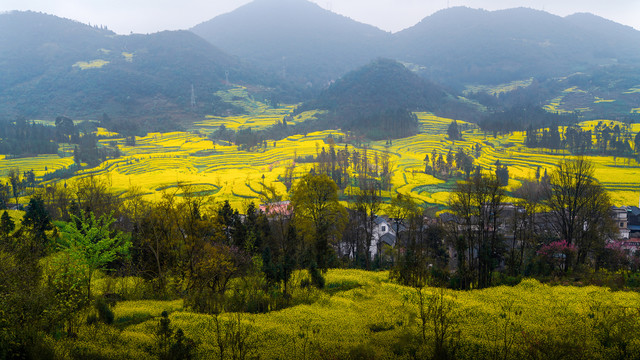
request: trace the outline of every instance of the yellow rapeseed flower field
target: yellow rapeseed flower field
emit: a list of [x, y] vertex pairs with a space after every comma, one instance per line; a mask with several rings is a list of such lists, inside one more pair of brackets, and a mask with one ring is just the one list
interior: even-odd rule
[[[177, 184], [197, 184], [197, 194], [214, 196], [216, 201], [228, 200], [235, 206], [241, 208], [249, 201], [259, 202], [262, 184], [275, 185], [280, 195], [286, 195], [286, 188], [282, 180], [288, 167], [294, 166], [294, 178], [304, 175], [313, 164], [296, 162], [296, 159], [314, 156], [329, 145], [324, 140], [331, 135], [336, 141], [346, 135], [338, 131], [323, 131], [293, 136], [277, 141], [267, 141], [267, 146], [245, 151], [225, 142], [213, 142], [204, 135], [224, 124], [228, 129], [253, 128], [265, 128], [286, 117], [293, 123], [308, 120], [316, 116], [318, 112], [308, 112], [292, 117], [293, 106], [272, 107], [251, 98], [246, 88], [235, 87], [218, 95], [250, 110], [249, 115], [222, 117], [207, 117], [195, 123], [190, 131], [163, 133], [150, 133], [143, 137], [136, 137], [136, 146], [126, 146], [124, 138], [118, 138], [116, 134], [101, 128], [95, 134], [109, 138], [99, 141], [104, 145], [117, 144], [122, 156], [105, 162], [95, 168], [83, 170], [76, 177], [94, 175], [107, 177], [115, 191], [124, 192], [132, 186], [140, 187], [149, 199], [157, 199], [163, 190], [177, 189]], [[453, 155], [460, 149], [473, 156], [475, 165], [481, 165], [486, 172], [494, 171], [497, 160], [508, 167], [510, 178], [508, 190], [517, 188], [522, 180], [534, 178], [538, 167], [541, 175], [552, 170], [559, 161], [571, 156], [567, 151], [525, 147], [525, 132], [494, 136], [480, 131], [475, 124], [458, 121], [458, 125], [463, 131], [463, 141], [450, 141], [445, 133], [452, 120], [427, 113], [416, 113], [420, 124], [420, 133], [414, 136], [390, 141], [376, 141], [363, 144], [358, 148], [350, 144], [346, 146], [350, 153], [356, 150], [362, 153], [366, 145], [369, 156], [387, 154], [392, 168], [392, 191], [382, 194], [387, 198], [396, 193], [408, 194], [431, 205], [445, 205], [455, 182], [442, 180], [424, 173], [426, 155], [432, 161], [433, 155], [446, 157], [450, 151]], [[596, 165], [596, 176], [609, 192], [616, 205], [636, 205], [640, 196], [639, 167], [634, 159], [591, 156], [590, 160]], [[60, 153], [66, 156], [46, 155], [30, 158], [0, 160], [0, 175], [6, 175], [9, 169], [18, 167], [21, 171], [34, 170], [37, 177], [72, 164], [72, 146], [67, 145]], [[601, 122], [610, 125], [627, 125], [605, 119], [582, 122], [579, 126], [592, 130]], [[634, 133], [640, 131], [640, 124], [634, 124], [628, 129]], [[557, 110], [562, 100], [557, 98], [550, 106]], [[336, 149], [345, 149], [345, 143], [336, 143]], [[569, 88], [564, 93], [580, 91], [576, 88]], [[345, 189], [345, 195], [350, 195], [352, 188]]]
[[[350, 350], [364, 344], [380, 358], [398, 358], [396, 351], [402, 350], [402, 338], [420, 335], [419, 303], [416, 289], [399, 285], [389, 280], [389, 272], [369, 272], [362, 270], [331, 269], [326, 275], [326, 291], [293, 287], [293, 299], [310, 299], [289, 308], [264, 314], [240, 314], [240, 322], [249, 329], [247, 343], [255, 346], [255, 355], [262, 359], [302, 359], [317, 358], [330, 351], [333, 358], [347, 358]], [[525, 356], [533, 341], [541, 348], [550, 341], [583, 346], [590, 349], [597, 349], [599, 345], [596, 331], [613, 311], [617, 314], [627, 311], [630, 316], [636, 316], [640, 295], [635, 292], [615, 292], [599, 287], [549, 286], [532, 279], [526, 279], [514, 287], [500, 286], [482, 290], [461, 291], [443, 290], [442, 297], [453, 306], [444, 314], [454, 327], [460, 353], [468, 351], [464, 359], [481, 349], [500, 349], [505, 341], [513, 341], [510, 358]], [[167, 310], [172, 327], [182, 329], [186, 336], [199, 342], [199, 351], [211, 357], [217, 352], [214, 319], [212, 315], [193, 313], [179, 301], [121, 301], [114, 308], [115, 324], [121, 324], [122, 332], [113, 336], [87, 336], [80, 334], [78, 341], [86, 342], [88, 346], [108, 345], [110, 351], [142, 354], [154, 344], [160, 313]], [[426, 287], [421, 291], [426, 298], [440, 294], [440, 290]], [[237, 319], [238, 313], [223, 313], [220, 317], [222, 321]], [[627, 344], [629, 350], [637, 351], [640, 343], [636, 338]], [[428, 322], [427, 334], [431, 339], [433, 328]]]

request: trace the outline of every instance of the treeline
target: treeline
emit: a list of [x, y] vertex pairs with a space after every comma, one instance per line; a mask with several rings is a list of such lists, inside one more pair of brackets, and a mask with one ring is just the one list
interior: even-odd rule
[[86, 134], [79, 139], [78, 143], [74, 148], [73, 156], [76, 164], [86, 163], [90, 166], [96, 166], [109, 159], [118, 158], [121, 154], [117, 144], [110, 146], [99, 146], [97, 136], [93, 134]]
[[471, 172], [475, 169], [474, 162], [475, 158], [479, 157], [481, 150], [481, 144], [475, 144], [472, 149], [472, 153], [467, 153], [463, 148], [459, 148], [454, 154], [453, 149], [449, 149], [445, 156], [434, 148], [430, 157], [428, 152], [423, 160], [425, 167], [424, 173], [446, 179], [452, 176], [463, 177], [468, 178]]
[[[363, 135], [367, 138], [374, 140], [382, 140], [402, 138], [412, 136], [418, 133], [418, 127], [419, 123], [415, 114], [407, 109], [397, 108], [389, 108], [376, 113], [366, 114], [357, 112], [328, 116], [329, 125], [335, 125], [330, 128], [341, 128], [347, 131], [352, 131]], [[345, 118], [352, 119], [345, 122]]]
[[[562, 135], [557, 126], [551, 126], [546, 129], [535, 129], [532, 127], [527, 128], [525, 143], [527, 147], [543, 147], [553, 149], [566, 149], [576, 155], [587, 155], [632, 156], [637, 153], [640, 148], [640, 133], [633, 136], [631, 132], [628, 124], [601, 121], [592, 129], [584, 129], [577, 125], [568, 126]], [[633, 149], [630, 144], [634, 145]]]
[[289, 124], [292, 120], [290, 116], [285, 116], [282, 120], [278, 120], [274, 125], [262, 130], [254, 130], [250, 127], [236, 130], [229, 129], [223, 124], [215, 131], [208, 136], [213, 141], [220, 140], [235, 144], [242, 150], [250, 151], [260, 148], [267, 148], [272, 144], [287, 137], [300, 134], [305, 135], [308, 133], [327, 129], [325, 122], [316, 119], [297, 124]]
[[[577, 124], [579, 120], [577, 113], [565, 114], [557, 114], [548, 112], [541, 108], [532, 106], [521, 106], [494, 113], [485, 117], [478, 123], [482, 130], [496, 134], [503, 134], [518, 131], [526, 131], [525, 145], [532, 148], [539, 147], [550, 149], [565, 149], [576, 155], [634, 156], [640, 148], [640, 135], [632, 135], [629, 124], [625, 123], [601, 121], [592, 129], [584, 129]], [[561, 126], [566, 128], [563, 132], [559, 131]]]
[[365, 138], [373, 140], [386, 140], [412, 136], [418, 132], [418, 121], [416, 115], [407, 110], [397, 109], [366, 116], [362, 114], [354, 114], [354, 120], [346, 124], [339, 118], [332, 115], [327, 115], [293, 125], [291, 116], [286, 116], [279, 120], [274, 125], [262, 130], [254, 130], [249, 127], [235, 131], [222, 125], [208, 137], [212, 140], [221, 140], [234, 143], [243, 150], [250, 150], [260, 148], [265, 148], [274, 141], [278, 141], [293, 135], [306, 134], [312, 132], [330, 129], [338, 129], [355, 134], [361, 141]]
[[[356, 186], [360, 189], [375, 188], [378, 192], [391, 190], [391, 179], [394, 165], [390, 160], [390, 155], [386, 152], [369, 149], [366, 145], [360, 148], [346, 146], [340, 148], [336, 144], [336, 140], [345, 140], [341, 138], [335, 138], [330, 134], [324, 141], [324, 146], [316, 145], [316, 156], [311, 155], [296, 158], [295, 162], [308, 163], [314, 163], [313, 173], [326, 175], [336, 183], [339, 189], [343, 190], [350, 186]], [[285, 169], [284, 182], [289, 188], [295, 179], [292, 177], [295, 164]]]
[[57, 154], [58, 148], [55, 137], [55, 132], [52, 127], [30, 122], [23, 118], [18, 118], [15, 122], [5, 120], [0, 122], [0, 154], [4, 154], [18, 156], [45, 154]]
[[618, 234], [611, 212], [611, 202], [606, 190], [593, 178], [594, 166], [587, 159], [563, 160], [548, 176], [525, 183], [512, 194], [518, 199], [513, 203], [505, 204], [506, 192], [498, 177], [482, 175], [477, 173], [467, 180], [457, 184], [450, 198], [450, 214], [445, 217], [445, 226], [448, 230], [450, 247], [456, 250], [456, 274], [448, 278], [450, 286], [457, 288], [481, 288], [494, 285], [497, 277], [512, 276], [559, 276], [571, 270], [579, 273], [588, 269], [607, 268], [611, 270], [638, 268], [638, 261], [631, 259], [615, 244]]
[[18, 157], [29, 156], [36, 156], [40, 154], [58, 154], [60, 144], [70, 144], [74, 146], [73, 156], [76, 164], [86, 163], [94, 167], [107, 159], [120, 157], [120, 153], [117, 145], [111, 146], [103, 146], [98, 144], [98, 138], [93, 132], [98, 129], [93, 122], [82, 122], [77, 126], [71, 118], [59, 115], [55, 120], [55, 127], [28, 121], [23, 118], [19, 118], [15, 121], [0, 121], [0, 153]]
[[537, 106], [529, 105], [524, 106], [514, 106], [501, 111], [497, 111], [490, 114], [481, 119], [478, 123], [482, 130], [496, 134], [503, 134], [518, 131], [524, 131], [529, 128], [538, 129], [552, 127], [572, 125], [578, 122], [578, 117], [576, 113], [566, 114], [558, 114], [549, 112]]

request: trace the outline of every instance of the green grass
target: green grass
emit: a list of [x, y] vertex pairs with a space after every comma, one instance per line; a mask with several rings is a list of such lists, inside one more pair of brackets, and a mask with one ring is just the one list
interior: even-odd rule
[[[417, 290], [389, 282], [387, 272], [370, 272], [359, 270], [331, 270], [326, 274], [327, 290], [314, 293], [311, 302], [264, 314], [241, 314], [241, 323], [251, 328], [249, 342], [256, 346], [254, 353], [262, 359], [299, 359], [320, 358], [329, 354], [334, 358], [345, 358], [358, 347], [364, 347], [376, 354], [376, 358], [403, 358], [401, 354], [420, 343], [420, 326]], [[618, 328], [615, 322], [607, 322], [609, 317], [625, 314], [632, 329], [640, 329], [640, 318], [634, 309], [640, 301], [640, 294], [633, 292], [614, 292], [598, 287], [548, 286], [533, 280], [524, 280], [518, 286], [510, 287], [502, 286], [483, 290], [461, 291], [444, 290], [444, 299], [453, 305], [447, 315], [454, 324], [460, 340], [455, 344], [466, 358], [476, 358], [479, 352], [496, 351], [506, 339], [513, 342], [513, 347], [503, 358], [514, 359], [526, 356], [535, 344], [537, 350], [552, 351], [557, 346], [579, 346], [590, 355], [603, 349], [598, 339], [604, 327]], [[154, 334], [161, 311], [168, 311], [172, 326], [182, 328], [187, 336], [199, 342], [199, 351], [204, 358], [211, 358], [215, 352], [213, 316], [191, 312], [179, 301], [123, 301], [115, 307], [115, 326], [118, 332], [111, 332], [108, 327], [103, 329], [104, 334], [90, 336], [88, 330], [81, 331], [76, 342], [94, 349], [104, 348], [116, 358], [124, 358], [132, 354], [147, 354], [154, 345]], [[615, 336], [628, 338], [628, 350], [634, 352], [640, 350], [640, 340], [632, 334], [619, 334]], [[437, 294], [439, 290], [428, 288], [423, 291], [426, 297]], [[427, 335], [432, 338], [432, 325], [427, 324]], [[222, 314], [222, 320], [233, 318], [234, 314]], [[429, 346], [425, 346], [422, 351], [429, 352]]]

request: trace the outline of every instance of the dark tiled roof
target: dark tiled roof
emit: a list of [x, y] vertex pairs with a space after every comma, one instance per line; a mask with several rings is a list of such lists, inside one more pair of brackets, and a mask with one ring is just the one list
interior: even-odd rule
[[378, 225], [383, 224], [381, 223], [385, 222], [387, 221], [383, 218], [379, 216], [376, 216], [375, 220], [374, 218], [374, 222]]
[[396, 241], [396, 236], [393, 235], [389, 233], [387, 233], [381, 236], [379, 241], [387, 244], [393, 247]]
[[455, 220], [455, 216], [452, 214], [447, 212], [440, 214], [440, 219], [444, 222], [454, 221]]
[[397, 224], [394, 222], [391, 226], [392, 230], [396, 232], [396, 233], [405, 231], [408, 229], [402, 224]]

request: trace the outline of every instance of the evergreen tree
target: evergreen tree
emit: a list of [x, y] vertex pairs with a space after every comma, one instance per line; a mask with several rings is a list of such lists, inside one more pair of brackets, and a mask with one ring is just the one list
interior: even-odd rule
[[506, 186], [508, 185], [509, 177], [508, 167], [506, 165], [502, 165], [498, 163], [495, 172], [497, 178], [500, 184], [500, 186]]
[[430, 164], [429, 160], [429, 156], [430, 155], [426, 154], [424, 160], [423, 159], [425, 166], [425, 171], [424, 169], [425, 174], [429, 174]]
[[5, 210], [0, 218], [0, 234], [3, 238], [4, 237], [8, 236], [15, 228], [15, 224], [6, 210]]
[[4, 184], [0, 183], [0, 209], [6, 209], [8, 206], [10, 200], [11, 194], [11, 186], [8, 184]]
[[40, 254], [42, 254], [48, 242], [48, 238], [46, 231], [53, 229], [50, 216], [45, 207], [44, 202], [39, 196], [31, 198], [21, 224], [30, 232], [34, 239], [37, 247], [34, 251]]
[[461, 132], [458, 126], [456, 121], [454, 120], [449, 125], [447, 130], [448, 138], [453, 141], [462, 139]]

